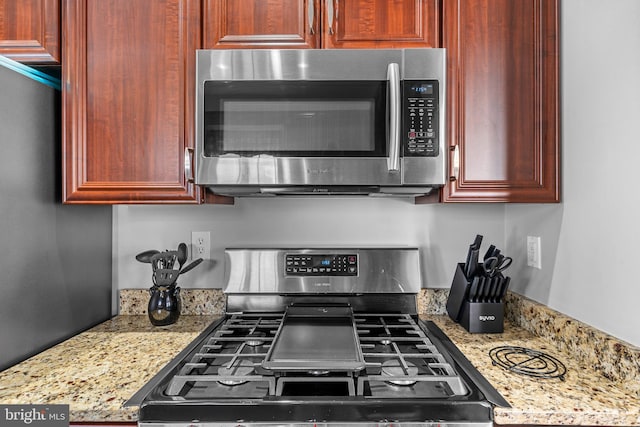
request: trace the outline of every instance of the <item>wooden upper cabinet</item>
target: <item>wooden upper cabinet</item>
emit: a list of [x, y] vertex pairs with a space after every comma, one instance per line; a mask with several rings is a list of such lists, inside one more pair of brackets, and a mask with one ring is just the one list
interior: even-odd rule
[[19, 62], [36, 65], [59, 65], [60, 61], [60, 0], [0, 0], [0, 54]]
[[195, 50], [200, 46], [200, 0], [159, 0], [147, 1], [115, 0], [62, 0], [65, 19], [63, 46], [63, 161], [64, 179], [63, 198], [65, 203], [198, 203], [197, 190], [185, 180], [184, 162], [185, 149], [194, 145], [194, 84]]
[[439, 25], [438, 0], [217, 0], [204, 0], [204, 14], [203, 39], [205, 48], [383, 48], [406, 47], [436, 47], [438, 43]]
[[466, 201], [511, 202], [559, 202], [559, 96], [558, 45], [558, 0], [443, 0], [443, 47], [447, 48], [448, 61], [447, 82], [448, 91], [447, 120], [450, 145], [450, 165], [451, 181], [443, 190], [443, 200], [447, 202]]
[[385, 48], [438, 47], [439, 21], [438, 0], [324, 0], [322, 12], [323, 20], [323, 48]]
[[319, 0], [204, 0], [203, 43], [205, 48], [315, 48], [320, 47], [320, 38], [319, 25], [320, 21], [319, 8]]

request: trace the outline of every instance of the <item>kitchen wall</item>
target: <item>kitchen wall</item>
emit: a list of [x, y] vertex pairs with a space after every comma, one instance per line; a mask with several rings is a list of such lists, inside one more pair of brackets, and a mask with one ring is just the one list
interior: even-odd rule
[[112, 288], [111, 269], [111, 247], [112, 215], [111, 208], [106, 206], [61, 206], [60, 201], [60, 130], [59, 126], [60, 96], [58, 92], [15, 72], [0, 66], [0, 319], [0, 371], [17, 362], [110, 317]]
[[[640, 347], [640, 317], [637, 312], [640, 296], [638, 248], [640, 244], [640, 191], [636, 187], [640, 181], [640, 44], [640, 3], [636, 0], [618, 0], [611, 2], [596, 0], [563, 0], [562, 5], [561, 31], [562, 85], [562, 145], [563, 203], [559, 205], [507, 205], [505, 215], [505, 232], [507, 249], [517, 261], [511, 272], [518, 279], [513, 281], [513, 288], [522, 294]], [[542, 271], [526, 266], [526, 235], [536, 235], [542, 238]]]
[[350, 198], [312, 199], [308, 198], [260, 199], [236, 199], [236, 206], [114, 206], [114, 283], [117, 288], [145, 288], [151, 286], [151, 266], [134, 261], [135, 254], [148, 249], [175, 249], [180, 241], [190, 242], [191, 231], [211, 231], [213, 261], [198, 267], [180, 280], [180, 286], [198, 288], [221, 287], [223, 283], [223, 252], [225, 247], [251, 246], [286, 247], [342, 246], [409, 245], [422, 249], [424, 287], [450, 287], [456, 262], [464, 262], [468, 248], [477, 233], [484, 234], [486, 242], [504, 242], [504, 205], [415, 205], [408, 199]]

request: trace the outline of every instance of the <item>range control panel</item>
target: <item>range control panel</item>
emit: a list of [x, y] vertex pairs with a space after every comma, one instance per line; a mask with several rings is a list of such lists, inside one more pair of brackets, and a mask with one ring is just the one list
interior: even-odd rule
[[417, 81], [405, 81], [403, 85], [404, 112], [403, 121], [404, 134], [402, 138], [403, 151], [404, 156], [435, 157], [439, 156], [439, 115], [438, 100], [439, 88], [437, 80]]
[[287, 276], [358, 276], [358, 255], [354, 253], [352, 254], [285, 254], [285, 272]]

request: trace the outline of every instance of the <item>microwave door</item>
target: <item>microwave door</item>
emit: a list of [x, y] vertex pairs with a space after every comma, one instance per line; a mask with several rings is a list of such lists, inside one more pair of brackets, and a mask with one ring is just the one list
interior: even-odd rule
[[401, 185], [400, 163], [400, 84], [397, 64], [390, 64], [388, 79], [370, 80], [348, 81], [310, 81], [302, 80], [205, 82], [204, 149], [198, 174], [203, 174], [209, 182], [199, 181], [208, 185], [257, 185], [262, 186], [303, 185]]

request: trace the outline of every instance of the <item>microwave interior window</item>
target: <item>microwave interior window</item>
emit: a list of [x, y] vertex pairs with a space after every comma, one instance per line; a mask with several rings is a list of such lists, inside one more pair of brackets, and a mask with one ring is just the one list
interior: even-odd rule
[[209, 156], [240, 155], [249, 156], [264, 154], [284, 156], [386, 156], [386, 82], [374, 81], [363, 82], [255, 81], [246, 82], [205, 82], [205, 154]]

